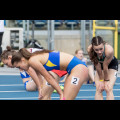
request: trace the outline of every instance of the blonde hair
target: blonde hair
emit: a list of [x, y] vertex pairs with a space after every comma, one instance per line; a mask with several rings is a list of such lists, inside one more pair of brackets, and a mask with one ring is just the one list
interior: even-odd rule
[[75, 51], [75, 55], [76, 54], [80, 51], [84, 52], [83, 51], [82, 49], [78, 49]]

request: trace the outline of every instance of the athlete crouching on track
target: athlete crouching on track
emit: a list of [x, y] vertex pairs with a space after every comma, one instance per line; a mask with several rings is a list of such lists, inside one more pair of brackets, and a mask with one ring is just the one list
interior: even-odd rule
[[88, 53], [92, 62], [93, 62], [97, 72], [96, 73], [95, 77], [96, 89], [95, 99], [98, 100], [103, 100], [103, 96], [102, 93], [105, 89], [107, 95], [106, 99], [109, 100], [114, 100], [113, 89], [113, 87], [115, 83], [117, 76], [118, 66], [118, 62], [114, 55], [114, 51], [111, 45], [110, 45], [103, 41], [103, 39], [99, 36], [95, 37], [93, 37], [91, 44], [88, 48]]
[[[39, 51], [32, 53], [32, 54], [26, 50], [28, 49], [22, 48], [18, 52], [14, 54], [11, 61], [13, 66], [19, 68], [24, 69], [22, 70], [28, 71], [29, 67], [33, 68], [36, 72], [37, 75], [41, 75], [40, 74], [45, 78], [48, 83], [52, 85], [53, 88], [57, 91], [60, 96], [60, 100], [71, 100], [75, 99], [82, 85], [88, 78], [88, 69], [85, 63], [80, 60], [76, 57], [72, 55], [63, 52], [51, 51], [47, 50]], [[55, 80], [49, 73], [48, 71], [50, 71], [54, 69], [67, 71], [69, 75], [68, 76], [65, 81], [64, 90], [64, 92], [61, 90], [59, 85]], [[39, 96], [43, 96], [41, 94], [41, 85], [39, 84], [37, 84], [38, 89], [39, 93]]]
[[[20, 74], [24, 84], [26, 90], [29, 91], [36, 91], [37, 89], [37, 87], [34, 81], [34, 77], [33, 76], [33, 81], [30, 75], [25, 71], [21, 69], [18, 70], [20, 70]], [[42, 84], [41, 82], [42, 86], [42, 90], [43, 88], [42, 92], [43, 96], [41, 100], [50, 100], [51, 98], [51, 94], [53, 93], [54, 89], [51, 85], [47, 84], [49, 83], [43, 78], [45, 77], [42, 77]], [[3, 63], [9, 67], [13, 68], [12, 64], [11, 63], [12, 55], [17, 51], [11, 50], [11, 47], [7, 46], [7, 50], [4, 50], [1, 56], [2, 60]], [[55, 78], [56, 82], [59, 82], [60, 78], [64, 76], [64, 75], [68, 73], [66, 71], [54, 70], [53, 71], [49, 71], [50, 74]], [[26, 49], [30, 52], [33, 52], [38, 51], [41, 49], [32, 48], [28, 48], [30, 49]], [[33, 75], [35, 76], [34, 73]], [[32, 72], [34, 72], [33, 70]], [[39, 83], [39, 80], [38, 81]]]

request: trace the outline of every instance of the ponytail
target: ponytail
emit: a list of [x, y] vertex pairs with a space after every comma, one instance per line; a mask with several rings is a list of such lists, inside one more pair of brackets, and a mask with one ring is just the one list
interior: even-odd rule
[[44, 53], [48, 53], [52, 51], [50, 51], [45, 49], [41, 51], [37, 51], [33, 53], [31, 53], [25, 48], [23, 48], [18, 51], [20, 52], [16, 52], [12, 57], [12, 58], [11, 62], [13, 66], [14, 62], [20, 62], [22, 57], [23, 57], [27, 60], [31, 59], [30, 58], [30, 57], [40, 54]]
[[13, 50], [12, 49], [9, 45], [8, 47], [7, 45], [6, 50], [4, 50], [0, 57], [1, 57], [1, 60], [5, 59], [3, 60], [8, 59], [8, 56], [11, 56], [17, 51]]
[[19, 52], [21, 55], [23, 57], [28, 60], [29, 60], [32, 54], [33, 53], [31, 53], [25, 48], [23, 48], [19, 50]]
[[26, 48], [23, 48], [21, 49], [17, 52], [13, 54], [11, 62], [13, 66], [14, 62], [20, 62], [22, 57], [26, 58], [25, 59], [29, 60], [31, 56], [31, 53], [29, 52], [28, 51]]

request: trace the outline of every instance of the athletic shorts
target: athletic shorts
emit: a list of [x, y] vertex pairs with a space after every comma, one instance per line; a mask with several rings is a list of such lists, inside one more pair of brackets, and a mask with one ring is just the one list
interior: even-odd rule
[[26, 91], [26, 86], [29, 81], [26, 81], [24, 84], [25, 89]]
[[52, 72], [56, 73], [59, 77], [62, 77], [67, 74], [67, 71], [56, 70], [52, 70]]
[[[108, 69], [113, 69], [117, 71], [118, 71], [118, 60], [114, 57], [112, 61], [110, 63], [108, 67]], [[103, 69], [103, 63], [99, 63], [101, 64], [102, 71]], [[96, 70], [95, 66], [94, 65], [94, 70]]]
[[82, 61], [76, 57], [74, 55], [74, 57], [69, 64], [67, 68], [68, 75], [69, 74], [70, 74], [73, 68], [79, 64], [81, 64], [87, 67], [86, 63]]

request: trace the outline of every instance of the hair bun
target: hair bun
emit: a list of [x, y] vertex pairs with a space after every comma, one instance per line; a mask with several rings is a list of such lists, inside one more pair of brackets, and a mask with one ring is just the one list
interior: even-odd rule
[[8, 46], [6, 47], [7, 51], [11, 51], [12, 50], [10, 46]]

